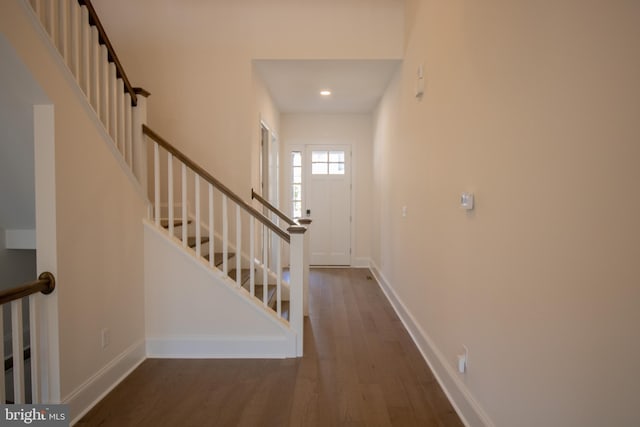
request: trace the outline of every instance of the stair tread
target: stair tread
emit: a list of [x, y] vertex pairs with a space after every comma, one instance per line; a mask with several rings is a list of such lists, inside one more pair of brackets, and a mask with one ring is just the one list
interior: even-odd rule
[[[249, 280], [250, 276], [250, 270], [248, 269], [243, 269], [245, 268], [241, 269], [240, 278], [240, 283], [243, 284]], [[237, 271], [234, 267], [234, 269], [230, 270], [228, 274], [228, 275], [232, 280], [236, 281], [237, 275]]]
[[[169, 220], [167, 219], [161, 219], [160, 222], [161, 227], [168, 229], [169, 227]], [[174, 227], [180, 227], [183, 225], [183, 221], [180, 219], [174, 219]], [[187, 224], [191, 224], [192, 222], [191, 220], [187, 220]]]
[[[270, 308], [275, 308], [276, 302], [275, 293], [276, 295], [276, 285], [271, 285], [271, 283], [268, 287], [267, 303]], [[255, 284], [254, 292], [255, 294], [254, 296], [261, 301], [263, 301], [263, 297], [264, 289], [263, 285], [259, 284]], [[242, 286], [248, 291], [250, 291], [249, 283]]]
[[[223, 261], [223, 253], [221, 252], [216, 252], [214, 255], [214, 266], [218, 266], [222, 265]], [[232, 259], [235, 255], [235, 253], [229, 252], [227, 254], [227, 259]], [[203, 257], [207, 259], [208, 260], [210, 260], [210, 255], [208, 254]]]
[[[189, 236], [187, 239], [187, 243], [189, 247], [194, 248], [196, 245], [196, 240], [195, 236]], [[208, 243], [209, 241], [209, 237], [207, 236], [202, 236], [200, 240], [201, 244]]]

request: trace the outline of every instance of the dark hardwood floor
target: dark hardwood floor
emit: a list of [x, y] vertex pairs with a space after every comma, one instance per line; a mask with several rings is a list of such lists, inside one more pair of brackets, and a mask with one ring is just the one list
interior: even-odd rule
[[76, 426], [376, 426], [459, 426], [463, 425], [384, 295], [366, 269], [314, 269], [311, 274], [310, 318], [305, 319], [305, 356], [300, 359], [270, 360], [186, 360], [148, 359], [84, 417]]

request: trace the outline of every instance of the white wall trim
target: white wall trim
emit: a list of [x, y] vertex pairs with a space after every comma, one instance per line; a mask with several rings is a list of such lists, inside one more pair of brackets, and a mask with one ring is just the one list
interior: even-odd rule
[[[59, 278], [58, 271], [57, 252], [56, 180], [55, 145], [55, 111], [53, 105], [34, 105], [33, 109], [35, 182], [36, 236], [37, 255], [36, 260], [38, 272], [49, 271]], [[41, 294], [33, 297], [37, 301], [38, 309], [35, 313], [37, 326], [35, 339], [38, 343], [40, 360], [39, 364], [40, 374], [40, 401], [58, 403], [61, 399], [59, 324], [58, 305], [58, 290], [52, 294], [45, 296]]]
[[5, 231], [5, 245], [6, 249], [36, 249], [36, 229], [9, 229]]
[[464, 424], [468, 427], [482, 426], [487, 427], [495, 427], [495, 425], [464, 383], [458, 378], [458, 374], [447, 362], [444, 356], [428, 335], [420, 326], [379, 269], [375, 262], [371, 261], [370, 269], [376, 280], [424, 358], [431, 369], [435, 377]]
[[271, 337], [257, 336], [235, 337], [216, 336], [170, 337], [148, 337], [146, 343], [147, 358], [200, 358], [223, 359], [244, 358], [248, 359], [261, 358], [269, 359], [280, 358], [288, 358], [295, 354], [295, 335], [288, 337]]
[[144, 339], [132, 345], [97, 372], [74, 391], [65, 398], [62, 403], [69, 405], [71, 422], [71, 426], [77, 422], [123, 380], [133, 371], [146, 359], [145, 346]]

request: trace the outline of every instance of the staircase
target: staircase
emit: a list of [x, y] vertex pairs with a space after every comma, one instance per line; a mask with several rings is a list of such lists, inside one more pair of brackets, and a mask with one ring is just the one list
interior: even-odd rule
[[[174, 146], [161, 137], [146, 124], [146, 99], [150, 94], [143, 89], [132, 86], [94, 9], [90, 0], [23, 0], [50, 39], [86, 99], [112, 148], [127, 173], [133, 175], [149, 198], [149, 215], [143, 223], [169, 244], [176, 257], [190, 257], [194, 267], [205, 268], [211, 280], [210, 286], [221, 286], [232, 293], [237, 300], [264, 312], [263, 321], [270, 323], [271, 330], [278, 329], [288, 338], [288, 350], [275, 353], [293, 357], [302, 357], [303, 315], [307, 310], [308, 263], [305, 249], [306, 227], [292, 221], [273, 220], [236, 194]], [[262, 203], [258, 208], [275, 209], [272, 205]], [[162, 267], [171, 268], [172, 263], [168, 262]], [[147, 153], [153, 153], [152, 158], [147, 159]], [[211, 301], [212, 308], [219, 302]]]
[[[273, 279], [268, 282], [266, 297], [264, 293], [265, 286], [262, 284], [254, 284], [254, 291], [251, 290], [250, 281], [253, 272], [248, 268], [242, 268], [240, 271], [240, 277], [239, 281], [243, 289], [254, 298], [261, 302], [266, 301], [266, 306], [277, 314], [277, 283]], [[173, 223], [174, 235], [178, 239], [182, 234], [182, 228], [186, 226], [189, 231], [188, 227], [193, 224], [193, 220], [183, 221], [180, 219], [175, 219]], [[222, 270], [225, 257], [222, 252], [214, 252], [213, 265], [217, 268]], [[289, 320], [289, 301], [284, 299], [281, 302], [280, 317], [287, 321]], [[188, 247], [195, 251], [196, 245], [196, 236], [188, 231], [187, 230]], [[237, 269], [234, 268], [228, 271], [228, 276], [233, 282], [238, 282]], [[207, 235], [200, 238], [200, 246], [206, 248], [211, 238]], [[230, 252], [226, 256], [227, 263], [233, 264], [236, 257], [236, 253]], [[169, 219], [163, 218], [160, 222], [162, 228], [169, 231]], [[210, 255], [208, 252], [202, 257], [210, 263]], [[283, 283], [288, 284], [286, 271], [283, 275]], [[253, 273], [254, 277], [257, 271], [255, 268]]]

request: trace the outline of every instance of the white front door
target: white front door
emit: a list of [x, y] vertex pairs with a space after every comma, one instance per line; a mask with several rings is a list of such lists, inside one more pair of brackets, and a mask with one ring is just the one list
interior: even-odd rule
[[350, 265], [351, 239], [351, 155], [349, 146], [321, 146], [311, 145], [306, 147], [305, 175], [306, 187], [304, 199], [304, 214], [309, 214], [313, 220], [310, 230], [310, 265]]

